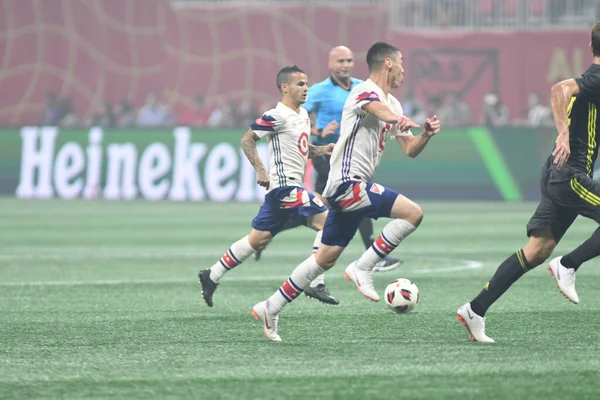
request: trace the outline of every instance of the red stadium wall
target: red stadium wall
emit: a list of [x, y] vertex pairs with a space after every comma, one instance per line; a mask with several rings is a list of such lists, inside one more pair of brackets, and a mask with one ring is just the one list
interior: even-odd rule
[[116, 101], [125, 96], [139, 106], [147, 91], [155, 91], [175, 109], [191, 103], [192, 96], [203, 93], [209, 100], [225, 95], [235, 99], [250, 96], [257, 101], [270, 100], [277, 94], [273, 76], [282, 65], [296, 63], [304, 67], [313, 82], [327, 75], [327, 54], [332, 45], [345, 44], [354, 49], [358, 61], [355, 75], [362, 77], [366, 75], [365, 51], [372, 42], [383, 39], [396, 43], [405, 53], [408, 80], [417, 97], [423, 99], [451, 90], [464, 91], [476, 118], [483, 93], [496, 90], [514, 115], [524, 108], [527, 94], [535, 90], [544, 96], [552, 82], [581, 73], [589, 63], [587, 26], [582, 32], [557, 32], [496, 34], [490, 33], [427, 35], [388, 32], [385, 10], [369, 6], [262, 7], [253, 9], [243, 8], [171, 9], [169, 1], [155, 0], [96, 1], [92, 0], [20, 0], [3, 2], [0, 11], [0, 124], [17, 124], [36, 123], [43, 107], [44, 93], [49, 90], [73, 98], [77, 114], [87, 115], [104, 99]]
[[424, 101], [434, 96], [450, 92], [459, 92], [472, 109], [473, 122], [477, 124], [483, 97], [488, 92], [495, 92], [509, 108], [511, 119], [520, 116], [527, 105], [528, 93], [535, 92], [541, 96], [542, 103], [548, 103], [550, 96], [550, 86], [560, 80], [577, 76], [586, 70], [592, 59], [589, 47], [589, 31], [586, 26], [584, 31], [526, 32], [498, 33], [438, 34], [419, 34], [397, 33], [388, 35], [388, 39], [403, 50], [406, 64], [407, 88], [411, 89], [417, 98]]

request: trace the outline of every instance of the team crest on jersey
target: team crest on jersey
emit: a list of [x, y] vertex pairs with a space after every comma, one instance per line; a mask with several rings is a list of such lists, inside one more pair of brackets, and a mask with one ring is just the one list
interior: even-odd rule
[[310, 120], [311, 119], [307, 118], [304, 120], [306, 121], [306, 125], [309, 126], [310, 124]]
[[373, 193], [378, 194], [382, 194], [385, 190], [386, 189], [382, 186], [378, 184], [374, 183], [369, 190]]
[[303, 132], [300, 136], [298, 142], [298, 149], [301, 154], [305, 157], [307, 157], [308, 153], [309, 140], [307, 132]]

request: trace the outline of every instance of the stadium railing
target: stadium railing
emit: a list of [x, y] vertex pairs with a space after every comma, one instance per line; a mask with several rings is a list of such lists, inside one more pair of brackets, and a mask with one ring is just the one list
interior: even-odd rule
[[370, 4], [387, 8], [389, 17], [389, 28], [395, 30], [421, 29], [432, 30], [513, 29], [578, 29], [584, 26], [588, 27], [600, 18], [600, 1], [594, 0], [170, 0], [170, 4], [175, 8], [196, 7], [231, 7], [268, 5], [270, 7], [292, 5], [330, 5]]
[[237, 7], [242, 6], [253, 7], [267, 4], [269, 7], [281, 5], [281, 6], [292, 5], [312, 5], [336, 4], [340, 5], [349, 4], [374, 4], [384, 6], [389, 0], [170, 0], [171, 6], [175, 8], [186, 8], [209, 7]]
[[578, 29], [591, 26], [600, 16], [600, 2], [593, 0], [398, 0], [389, 2], [389, 28], [395, 30], [410, 30], [419, 29], [436, 30], [511, 29], [535, 30], [540, 29]]

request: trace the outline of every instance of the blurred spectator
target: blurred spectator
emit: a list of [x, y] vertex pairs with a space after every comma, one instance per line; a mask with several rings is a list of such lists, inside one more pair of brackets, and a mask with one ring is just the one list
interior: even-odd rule
[[462, 126], [467, 126], [472, 123], [471, 116], [470, 107], [454, 93], [448, 93], [445, 98], [444, 103], [437, 113], [438, 116], [445, 126], [453, 127]]
[[401, 98], [401, 103], [403, 111], [403, 114], [411, 118], [415, 122], [420, 125], [422, 125], [427, 116], [426, 115], [426, 111], [422, 104], [416, 100], [413, 96], [412, 92], [409, 88], [406, 93], [406, 95]]
[[403, 113], [408, 116], [416, 123], [422, 126], [427, 116], [425, 109], [421, 104], [415, 101], [411, 106], [410, 110], [410, 114], [406, 113]]
[[135, 124], [135, 114], [133, 106], [125, 99], [121, 99], [114, 107], [114, 113], [116, 125], [118, 127], [133, 127]]
[[240, 104], [236, 111], [235, 116], [235, 120], [234, 127], [243, 127], [247, 126], [253, 122], [258, 116], [258, 112], [255, 107], [253, 103], [250, 99], [246, 98]]
[[540, 96], [536, 93], [530, 93], [528, 99], [527, 124], [532, 127], [547, 126], [551, 126], [554, 124], [552, 114], [550, 108], [540, 103]]
[[224, 117], [225, 101], [223, 98], [220, 98], [214, 107], [211, 111], [209, 117], [206, 124], [210, 127], [218, 127], [221, 123]]
[[439, 111], [442, 106], [442, 100], [439, 96], [436, 96], [429, 98], [427, 107], [426, 114], [431, 115], [438, 114]]
[[508, 108], [504, 105], [496, 94], [493, 93], [489, 93], [484, 96], [483, 102], [482, 113], [480, 119], [480, 123], [490, 128], [503, 126], [507, 124], [509, 119], [509, 113]]
[[225, 102], [224, 112], [222, 121], [220, 125], [221, 127], [225, 127], [230, 128], [235, 126], [235, 118], [237, 111], [237, 107], [235, 103], [230, 100]]
[[72, 98], [68, 97], [61, 102], [61, 113], [62, 117], [60, 121], [60, 125], [67, 128], [78, 127], [82, 125], [80, 120], [75, 111], [72, 102]]
[[216, 106], [211, 113], [206, 124], [211, 127], [232, 127], [234, 124], [235, 109], [235, 105], [230, 101], [225, 100], [224, 98], [220, 98], [218, 101]]
[[40, 124], [44, 126], [57, 126], [63, 115], [61, 105], [57, 98], [56, 94], [54, 92], [48, 91], [45, 96], [45, 107], [42, 113], [40, 120]]
[[259, 110], [256, 116], [257, 117], [261, 116], [269, 110], [275, 108], [277, 104], [278, 100], [270, 100], [262, 101], [259, 105]]
[[167, 106], [160, 104], [156, 96], [152, 91], [146, 95], [145, 104], [138, 112], [137, 121], [137, 125], [141, 127], [161, 127], [173, 125], [173, 119]]
[[98, 106], [93, 115], [91, 119], [90, 124], [92, 126], [102, 127], [107, 128], [116, 126], [116, 119], [114, 114], [112, 105], [109, 101], [105, 100], [102, 104]]
[[179, 124], [182, 125], [197, 127], [203, 126], [207, 124], [210, 114], [210, 110], [205, 105], [205, 101], [203, 95], [196, 95], [194, 98], [194, 106], [186, 108], [181, 114], [179, 118]]

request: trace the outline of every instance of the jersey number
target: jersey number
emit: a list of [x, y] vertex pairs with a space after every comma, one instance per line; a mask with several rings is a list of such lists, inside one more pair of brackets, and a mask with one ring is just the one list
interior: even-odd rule
[[387, 138], [387, 134], [391, 128], [391, 124], [386, 124], [382, 129], [380, 134], [379, 137], [378, 146], [380, 151], [383, 151], [384, 149]]
[[304, 131], [300, 136], [298, 142], [298, 148], [301, 154], [305, 157], [308, 155], [308, 134]]

